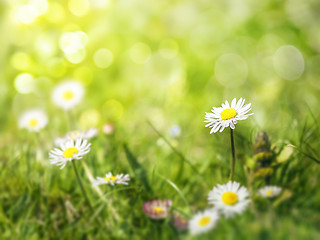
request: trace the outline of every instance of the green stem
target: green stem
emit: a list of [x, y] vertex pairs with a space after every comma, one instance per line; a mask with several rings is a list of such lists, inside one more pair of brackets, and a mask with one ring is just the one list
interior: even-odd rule
[[231, 145], [232, 156], [231, 169], [229, 180], [231, 180], [232, 181], [234, 173], [235, 165], [235, 153], [234, 140], [233, 129], [230, 128]]
[[83, 195], [91, 211], [94, 212], [93, 208], [92, 207], [85, 191], [79, 175], [77, 168], [75, 164], [75, 160], [70, 161], [72, 162], [73, 168], [74, 170], [79, 184]]

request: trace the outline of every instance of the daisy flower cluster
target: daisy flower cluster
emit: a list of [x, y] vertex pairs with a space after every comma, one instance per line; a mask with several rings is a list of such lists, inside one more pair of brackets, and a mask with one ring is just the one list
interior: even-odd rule
[[[233, 153], [232, 172], [230, 179], [226, 184], [217, 184], [208, 194], [208, 203], [210, 208], [198, 212], [189, 219], [182, 217], [178, 214], [172, 214], [171, 220], [176, 228], [180, 231], [187, 229], [193, 235], [207, 232], [217, 226], [218, 222], [221, 217], [230, 218], [245, 211], [251, 201], [250, 194], [247, 188], [232, 180], [235, 160], [234, 155], [233, 129], [239, 120], [244, 120], [254, 113], [248, 113], [251, 109], [251, 103], [245, 105], [245, 99], [240, 98], [237, 102], [235, 97], [230, 104], [227, 100], [219, 107], [213, 107], [211, 113], [206, 113], [205, 117], [206, 127], [211, 128], [210, 133], [222, 132], [225, 128], [230, 127], [231, 131], [232, 153]], [[89, 140], [97, 136], [100, 132], [95, 127], [84, 131], [72, 131], [54, 140], [55, 148], [49, 152], [49, 163], [57, 166], [61, 169], [65, 168], [68, 163], [72, 162], [80, 185], [85, 197], [86, 196], [77, 172], [74, 161], [83, 159], [91, 150], [91, 144]], [[70, 110], [80, 103], [84, 94], [84, 89], [80, 83], [73, 81], [67, 81], [57, 86], [54, 90], [52, 96], [53, 102], [59, 107], [66, 111]], [[153, 220], [158, 221], [164, 220], [169, 216], [172, 205], [172, 199], [155, 199], [151, 201], [144, 202], [142, 209], [146, 216]], [[32, 132], [37, 132], [44, 128], [48, 122], [48, 118], [42, 109], [32, 109], [23, 113], [19, 120], [19, 126]], [[130, 180], [129, 174], [115, 174], [110, 171], [103, 177], [97, 177], [91, 181], [92, 187], [97, 188], [101, 185], [128, 185]], [[275, 186], [266, 186], [257, 190], [257, 194], [264, 198], [273, 198], [277, 196], [282, 192], [282, 188]], [[170, 133], [173, 138], [178, 137], [181, 131], [180, 127], [177, 125], [171, 128]], [[103, 132], [106, 134], [112, 134], [114, 130], [114, 126], [108, 123], [103, 126]], [[90, 204], [89, 200], [86, 197], [86, 201]]]
[[[52, 100], [54, 104], [61, 108], [65, 110], [70, 110], [80, 103], [83, 97], [84, 93], [84, 89], [81, 83], [73, 80], [68, 80], [60, 84], [53, 90], [52, 95]], [[31, 109], [24, 112], [20, 115], [19, 122], [19, 127], [27, 130], [31, 132], [38, 132], [44, 128], [48, 123], [48, 118], [46, 114], [43, 110], [39, 109]]]
[[221, 215], [223, 215], [227, 218], [233, 217], [235, 214], [239, 214], [243, 212], [247, 207], [250, 202], [249, 193], [247, 189], [236, 182], [229, 181], [227, 184], [215, 186], [212, 191], [209, 192], [208, 201], [210, 205], [213, 205], [213, 207], [202, 212], [195, 214], [189, 222], [189, 229], [191, 234], [198, 234], [206, 232], [214, 228], [217, 222]]

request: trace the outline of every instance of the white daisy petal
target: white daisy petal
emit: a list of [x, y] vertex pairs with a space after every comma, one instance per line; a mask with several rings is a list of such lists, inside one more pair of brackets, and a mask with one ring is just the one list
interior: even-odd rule
[[236, 98], [234, 98], [231, 103], [231, 108], [235, 108], [236, 104]]

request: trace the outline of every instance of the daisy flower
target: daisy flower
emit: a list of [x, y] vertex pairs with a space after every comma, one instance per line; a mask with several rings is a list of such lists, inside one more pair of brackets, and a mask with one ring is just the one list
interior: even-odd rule
[[42, 110], [38, 109], [32, 109], [23, 113], [20, 117], [19, 122], [19, 126], [20, 128], [24, 128], [31, 132], [38, 132], [42, 129], [47, 125], [48, 121], [47, 115]]
[[271, 198], [276, 196], [280, 194], [282, 190], [282, 188], [281, 187], [273, 186], [266, 186], [264, 187], [259, 189], [258, 191], [258, 195], [259, 195], [265, 198]]
[[173, 224], [177, 230], [182, 231], [186, 230], [188, 227], [188, 225], [189, 221], [184, 217], [177, 213], [174, 213], [172, 216], [171, 220]]
[[99, 132], [97, 128], [91, 128], [85, 131], [72, 131], [66, 134], [65, 136], [56, 138], [54, 141], [54, 143], [56, 146], [60, 146], [63, 143], [69, 140], [75, 140], [79, 138], [80, 138], [84, 139], [89, 140], [94, 137], [98, 135], [98, 131]]
[[212, 204], [219, 210], [227, 217], [233, 217], [234, 214], [243, 212], [247, 207], [250, 201], [251, 200], [246, 198], [250, 195], [247, 189], [236, 182], [229, 181], [227, 184], [221, 185], [218, 184], [213, 190], [209, 192], [208, 202]]
[[60, 145], [60, 148], [56, 148], [50, 151], [49, 153], [49, 157], [50, 163], [59, 166], [61, 166], [60, 169], [64, 168], [67, 163], [73, 160], [78, 160], [83, 158], [83, 156], [89, 152], [91, 143], [89, 143], [85, 140], [78, 138], [80, 139], [73, 140], [69, 140], [65, 142]]
[[121, 184], [128, 185], [128, 181], [130, 180], [129, 174], [123, 175], [125, 174], [118, 174], [115, 176], [110, 172], [106, 174], [104, 178], [98, 177], [97, 177], [95, 181], [92, 185], [95, 186], [103, 184], [111, 184], [113, 187], [116, 184]]
[[236, 98], [234, 98], [231, 103], [230, 105], [228, 101], [226, 101], [222, 105], [222, 106], [217, 108], [215, 107], [212, 108], [212, 113], [206, 113], [204, 122], [205, 122], [209, 123], [204, 126], [207, 127], [212, 128], [209, 134], [214, 133], [218, 131], [222, 132], [225, 128], [230, 126], [231, 129], [234, 129], [236, 124], [238, 120], [244, 120], [248, 118], [248, 116], [252, 115], [253, 113], [248, 114], [248, 112], [252, 109], [250, 108], [251, 104], [251, 103], [244, 105], [245, 99], [240, 98], [238, 102], [237, 103]]
[[149, 218], [159, 220], [164, 219], [168, 216], [169, 210], [172, 204], [172, 201], [170, 200], [152, 200], [154, 201], [149, 201], [144, 203], [142, 207], [143, 210]]
[[193, 216], [191, 220], [189, 222], [189, 230], [192, 235], [203, 233], [208, 231], [215, 227], [216, 224], [218, 219], [219, 219], [219, 215], [217, 211], [214, 209], [208, 209], [203, 212], [200, 212]]
[[57, 86], [53, 91], [52, 95], [52, 99], [55, 104], [61, 108], [65, 110], [69, 110], [71, 109], [80, 103], [83, 97], [84, 93], [84, 89], [82, 85], [78, 82], [74, 81], [66, 81]]

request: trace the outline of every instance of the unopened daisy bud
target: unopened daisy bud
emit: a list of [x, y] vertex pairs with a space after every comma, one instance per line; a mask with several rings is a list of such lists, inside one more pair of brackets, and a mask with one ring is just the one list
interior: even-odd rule
[[42, 129], [47, 125], [48, 121], [47, 115], [42, 110], [38, 109], [33, 109], [25, 112], [20, 116], [19, 123], [19, 127], [22, 128], [26, 129], [31, 132], [38, 132]]
[[210, 231], [210, 230], [214, 228], [219, 218], [219, 216], [218, 212], [214, 209], [208, 209], [203, 212], [200, 212], [193, 216], [191, 220], [189, 222], [189, 228], [190, 234], [194, 235], [199, 234]]
[[114, 125], [110, 123], [107, 123], [103, 125], [102, 130], [105, 134], [109, 135], [113, 133], [114, 131]]
[[53, 102], [59, 107], [65, 110], [69, 110], [73, 108], [80, 103], [83, 97], [84, 93], [84, 89], [81, 83], [71, 80], [72, 81], [67, 81], [60, 84], [53, 90], [52, 97]]
[[143, 210], [149, 218], [157, 220], [161, 220], [166, 218], [168, 216], [170, 208], [172, 204], [172, 201], [170, 200], [152, 200], [154, 201], [145, 202], [142, 207]]
[[92, 185], [95, 186], [105, 184], [109, 184], [113, 186], [116, 184], [119, 184], [128, 185], [128, 181], [130, 181], [130, 177], [129, 174], [118, 174], [114, 176], [111, 172], [110, 172], [106, 174], [104, 178], [98, 177], [96, 179]]

